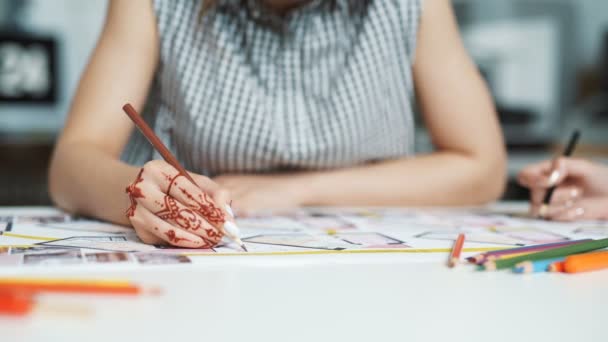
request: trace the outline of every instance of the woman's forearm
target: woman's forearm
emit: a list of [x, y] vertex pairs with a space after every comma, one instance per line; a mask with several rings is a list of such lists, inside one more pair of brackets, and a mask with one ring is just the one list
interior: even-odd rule
[[49, 173], [49, 192], [56, 205], [69, 212], [89, 215], [119, 224], [130, 225], [124, 213], [130, 204], [125, 192], [125, 187], [134, 180], [137, 174], [138, 168], [125, 164], [93, 145], [67, 142], [59, 145], [56, 149]]
[[302, 174], [297, 180], [301, 187], [306, 205], [383, 205], [392, 206], [457, 205], [474, 205], [496, 200], [504, 189], [506, 172], [504, 155], [497, 151], [496, 156], [481, 159], [453, 152], [439, 152], [414, 158], [390, 161], [347, 169], [326, 172]]

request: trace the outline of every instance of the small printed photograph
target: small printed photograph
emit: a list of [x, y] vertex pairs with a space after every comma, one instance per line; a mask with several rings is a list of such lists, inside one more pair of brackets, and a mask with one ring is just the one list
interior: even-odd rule
[[340, 239], [348, 243], [358, 246], [362, 248], [411, 248], [407, 245], [402, 241], [383, 234], [372, 232], [343, 232], [335, 234], [335, 237]]
[[24, 215], [16, 216], [14, 220], [16, 223], [23, 224], [43, 224], [62, 223], [71, 221], [71, 216], [67, 214], [57, 214], [55, 215]]
[[599, 226], [592, 226], [580, 227], [575, 230], [574, 231], [575, 234], [579, 234], [589, 236], [599, 236], [603, 237], [608, 236], [608, 226], [603, 226], [597, 225]]
[[128, 263], [132, 261], [128, 253], [120, 252], [115, 252], [105, 253], [102, 252], [98, 253], [86, 253], [85, 257], [88, 263]]
[[7, 266], [17, 266], [21, 264], [22, 262], [23, 256], [21, 255], [14, 255], [2, 254], [0, 251], [0, 267]]
[[[495, 233], [487, 232], [466, 232], [466, 241], [471, 242], [484, 243], [496, 245], [526, 246], [526, 241]], [[444, 240], [455, 241], [459, 233], [460, 232], [446, 231], [430, 231], [415, 236], [416, 238], [434, 240]]]
[[64, 248], [51, 247], [41, 246], [32, 246], [28, 247], [12, 247], [10, 250], [10, 254], [13, 255], [19, 254], [34, 253], [50, 253], [56, 251], [61, 251], [66, 249]]
[[138, 262], [143, 265], [163, 265], [170, 264], [191, 263], [191, 260], [187, 256], [171, 254], [159, 253], [136, 253], [135, 256]]
[[7, 232], [11, 230], [12, 224], [12, 216], [0, 216], [0, 232]]
[[250, 237], [242, 240], [245, 242], [250, 243], [272, 245], [295, 247], [311, 249], [332, 250], [342, 250], [348, 248], [352, 244], [348, 244], [331, 236], [327, 236], [303, 234], [268, 234], [266, 235], [262, 235]]
[[61, 247], [66, 247], [101, 250], [119, 252], [143, 252], [157, 249], [155, 247], [135, 241], [131, 241], [127, 236], [119, 235], [114, 235], [110, 236], [79, 236], [42, 242], [37, 245]]
[[69, 250], [57, 250], [52, 252], [40, 253], [27, 253], [23, 255], [23, 265], [43, 265], [45, 266], [62, 265], [81, 264], [83, 261], [81, 251], [76, 249], [71, 249]]

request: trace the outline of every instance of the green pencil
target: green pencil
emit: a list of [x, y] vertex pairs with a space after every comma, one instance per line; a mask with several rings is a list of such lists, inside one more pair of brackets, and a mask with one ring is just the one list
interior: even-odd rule
[[563, 257], [575, 254], [583, 253], [608, 247], [608, 238], [605, 239], [595, 240], [564, 247], [544, 251], [510, 258], [488, 261], [483, 264], [482, 269], [490, 271], [510, 268], [521, 262], [528, 261], [535, 261], [539, 260]]

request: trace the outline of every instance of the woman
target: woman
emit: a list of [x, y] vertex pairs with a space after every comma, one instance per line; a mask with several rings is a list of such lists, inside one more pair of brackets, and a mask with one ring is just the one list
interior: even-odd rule
[[548, 209], [542, 214], [548, 219], [560, 221], [589, 220], [608, 220], [608, 167], [582, 159], [562, 158], [554, 165], [552, 161], [546, 161], [526, 167], [519, 175], [518, 180], [521, 185], [530, 189], [531, 197], [531, 211], [534, 216], [541, 214], [540, 209], [545, 193], [549, 187], [556, 186]]
[[[462, 44], [449, 0], [311, 0], [184, 0], [112, 0], [102, 35], [80, 82], [67, 122], [58, 142], [50, 170], [50, 193], [58, 207], [123, 224], [132, 224], [143, 241], [184, 246], [210, 246], [219, 240], [216, 224], [198, 216], [191, 218], [207, 228], [192, 230], [187, 219], [176, 214], [191, 207], [217, 210], [231, 200], [236, 211], [244, 214], [261, 210], [283, 210], [306, 205], [458, 205], [484, 203], [498, 198], [505, 182], [505, 151], [491, 98], [485, 85]], [[177, 171], [159, 159], [120, 109], [127, 101], [135, 106], [193, 176], [198, 187], [177, 176]], [[413, 90], [437, 151], [413, 157]]]

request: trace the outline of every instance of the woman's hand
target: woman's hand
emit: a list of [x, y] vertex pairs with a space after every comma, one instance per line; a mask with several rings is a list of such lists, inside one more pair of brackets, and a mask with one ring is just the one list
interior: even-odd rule
[[544, 217], [552, 220], [565, 221], [588, 219], [608, 219], [608, 167], [582, 159], [560, 158], [556, 163], [545, 161], [527, 167], [519, 173], [518, 180], [521, 185], [530, 189], [531, 195], [531, 211], [533, 215], [538, 215], [546, 192], [548, 188], [555, 185], [556, 188]]
[[223, 235], [221, 228], [226, 219], [225, 205], [228, 200], [227, 192], [222, 190], [218, 185], [206, 177], [190, 173], [197, 185], [192, 183], [169, 164], [159, 159], [146, 163], [139, 173], [135, 181], [126, 188], [131, 204], [126, 213], [135, 230], [142, 241], [149, 244], [156, 244], [167, 243], [175, 246], [193, 248], [210, 248], [219, 243]]
[[259, 213], [280, 213], [292, 210], [304, 205], [305, 188], [303, 179], [298, 175], [290, 174], [283, 175], [279, 174], [271, 175], [225, 175], [213, 178], [218, 184], [229, 191], [233, 200], [232, 207], [237, 215], [242, 216], [247, 216]]

